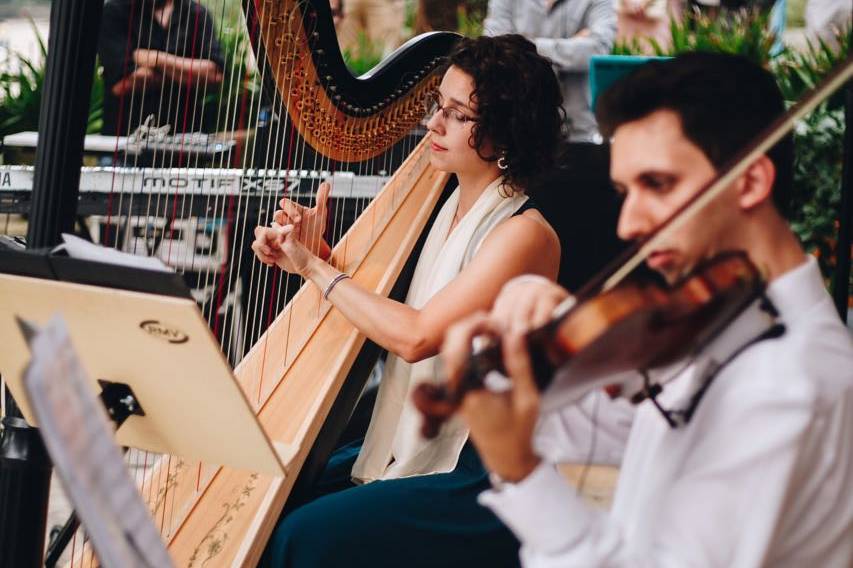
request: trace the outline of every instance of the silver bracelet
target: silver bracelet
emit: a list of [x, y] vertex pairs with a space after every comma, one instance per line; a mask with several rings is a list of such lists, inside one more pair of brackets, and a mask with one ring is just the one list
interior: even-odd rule
[[345, 273], [340, 273], [332, 279], [328, 285], [323, 293], [323, 299], [327, 300], [329, 295], [334, 287], [341, 281], [351, 277]]

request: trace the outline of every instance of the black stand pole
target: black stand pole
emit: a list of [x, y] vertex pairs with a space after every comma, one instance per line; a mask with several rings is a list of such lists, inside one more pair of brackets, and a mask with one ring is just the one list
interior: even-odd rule
[[[102, 8], [103, 0], [53, 0], [51, 7], [50, 32], [44, 89], [40, 110], [36, 166], [27, 238], [29, 248], [47, 247], [58, 243], [61, 232], [72, 229], [77, 207], [80, 171]], [[50, 484], [50, 462], [37, 430], [27, 425], [11, 397], [7, 395], [7, 414], [0, 443], [0, 566], [29, 568], [42, 565]]]
[[851, 192], [853, 192], [853, 127], [853, 81], [849, 81], [845, 87], [845, 126], [841, 194], [841, 201], [839, 213], [839, 231], [836, 250], [837, 265], [832, 284], [833, 299], [842, 321], [847, 322], [850, 274], [851, 268], [851, 223], [853, 223], [853, 207], [851, 207]]
[[53, 0], [51, 7], [50, 36], [43, 98], [41, 102], [31, 208], [27, 236], [28, 248], [52, 247], [60, 241], [60, 233], [72, 231], [78, 203], [80, 172], [97, 47], [98, 33], [103, 3], [96, 0]]
[[23, 418], [7, 415], [3, 420], [3, 435], [0, 441], [0, 566], [31, 567], [41, 566], [47, 518], [47, 501], [50, 486], [51, 466], [47, 453], [37, 429], [30, 427]]

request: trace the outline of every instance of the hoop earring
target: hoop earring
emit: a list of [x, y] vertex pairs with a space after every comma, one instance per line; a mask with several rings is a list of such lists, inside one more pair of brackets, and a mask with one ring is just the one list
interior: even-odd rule
[[508, 169], [508, 165], [506, 159], [506, 155], [502, 156], [498, 159], [497, 164], [500, 170], [504, 171]]

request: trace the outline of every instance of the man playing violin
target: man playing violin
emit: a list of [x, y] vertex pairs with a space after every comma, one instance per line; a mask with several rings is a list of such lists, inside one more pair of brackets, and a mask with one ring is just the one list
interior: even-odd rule
[[[853, 561], [853, 340], [837, 316], [814, 259], [805, 254], [782, 216], [792, 180], [792, 144], [790, 136], [760, 157], [699, 214], [687, 220], [646, 258], [647, 265], [673, 283], [702, 261], [724, 251], [743, 250], [765, 276], [765, 298], [752, 304], [691, 359], [643, 374], [664, 389], [638, 406], [610, 513], [591, 509], [531, 445], [531, 438], [552, 394], [541, 397], [535, 385], [523, 333], [548, 321], [555, 306], [569, 296], [565, 290], [538, 277], [522, 277], [506, 284], [489, 315], [475, 315], [448, 331], [442, 352], [452, 386], [462, 376], [474, 335], [499, 336], [512, 389], [502, 392], [483, 390], [468, 393], [460, 406], [480, 455], [493, 476], [493, 487], [479, 498], [510, 527], [522, 543], [521, 558], [525, 566], [850, 566]], [[770, 73], [735, 55], [691, 54], [645, 65], [616, 84], [598, 100], [597, 117], [603, 133], [611, 139], [611, 178], [624, 200], [618, 226], [620, 238], [645, 238], [720, 171], [721, 166], [784, 111], [783, 99]]]

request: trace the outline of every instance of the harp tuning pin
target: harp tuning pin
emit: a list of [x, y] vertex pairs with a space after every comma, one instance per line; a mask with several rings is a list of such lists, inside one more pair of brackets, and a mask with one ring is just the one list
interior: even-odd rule
[[325, 77], [324, 78], [327, 83], [332, 81], [333, 77], [330, 75], [325, 75]]
[[333, 96], [333, 100], [336, 102], [340, 102], [342, 98], [340, 94], [336, 94]]
[[[321, 49], [319, 49], [315, 50], [315, 52], [318, 56], [323, 57], [325, 54], [325, 50]], [[314, 34], [317, 34], [317, 32], [314, 32]]]

